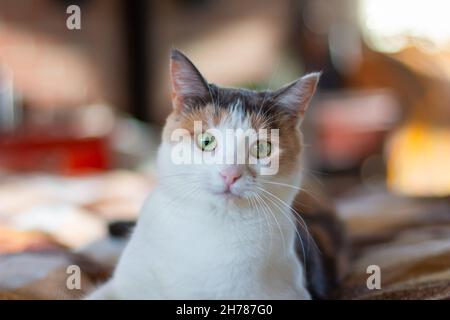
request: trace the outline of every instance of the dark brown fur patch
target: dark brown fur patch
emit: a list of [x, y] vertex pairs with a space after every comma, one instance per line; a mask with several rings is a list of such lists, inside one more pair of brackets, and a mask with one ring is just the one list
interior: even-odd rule
[[303, 226], [299, 226], [299, 231], [303, 239], [304, 247], [297, 246], [300, 258], [305, 262], [305, 272], [307, 280], [308, 288], [313, 297], [317, 299], [323, 299], [332, 298], [345, 275], [347, 268], [348, 241], [345, 235], [344, 224], [338, 217], [333, 205], [325, 194], [311, 184], [307, 184], [303, 187], [309, 192], [300, 192], [295, 199], [293, 205], [296, 212], [300, 214], [308, 228], [311, 239], [307, 235]]

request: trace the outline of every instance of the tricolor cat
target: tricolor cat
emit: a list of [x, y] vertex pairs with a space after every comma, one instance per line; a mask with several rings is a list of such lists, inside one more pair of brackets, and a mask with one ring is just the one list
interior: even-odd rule
[[[166, 122], [157, 160], [159, 183], [146, 202], [141, 212], [136, 226], [111, 279], [87, 298], [90, 299], [310, 299], [311, 295], [307, 288], [303, 259], [298, 255], [300, 236], [308, 233], [299, 213], [291, 206], [302, 185], [302, 138], [300, 124], [319, 80], [319, 73], [309, 74], [276, 91], [258, 91], [224, 88], [208, 83], [187, 57], [174, 49], [171, 55], [171, 70], [173, 110]], [[224, 133], [228, 129], [250, 129], [257, 131], [261, 129], [277, 129], [279, 134], [278, 144], [274, 145], [268, 137], [255, 136], [246, 149], [245, 159], [254, 159], [252, 163], [231, 163], [218, 161], [206, 164], [173, 163], [173, 149], [183, 143], [191, 143], [193, 154], [198, 155], [207, 154], [213, 159], [225, 154], [234, 157], [239, 143], [232, 145], [223, 140], [224, 135], [213, 135], [209, 129]], [[279, 161], [276, 174], [261, 175], [262, 159]], [[182, 128], [189, 139], [174, 141], [172, 133]], [[203, 132], [195, 132], [193, 125], [196, 121], [202, 124]]]

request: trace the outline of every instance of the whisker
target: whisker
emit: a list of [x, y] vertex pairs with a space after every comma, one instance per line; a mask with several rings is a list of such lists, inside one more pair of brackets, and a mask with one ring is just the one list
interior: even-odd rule
[[316, 175], [320, 175], [324, 176], [328, 174], [318, 171], [307, 168], [302, 168], [302, 171], [307, 174], [312, 178], [322, 187], [324, 187], [324, 185], [322, 181], [317, 177], [316, 176]]
[[[272, 197], [281, 204], [288, 208], [290, 211], [296, 215], [294, 216], [301, 220], [300, 225], [308, 236], [308, 247], [310, 242], [311, 239], [313, 244], [316, 248], [316, 249], [320, 251], [309, 231], [306, 223], [299, 212], [290, 205], [288, 204], [283, 200], [278, 197], [272, 193], [260, 187], [256, 187], [260, 190], [264, 192]], [[299, 222], [300, 222], [300, 221], [296, 220]]]
[[271, 251], [273, 247], [273, 242], [272, 223], [271, 224], [270, 219], [271, 217], [266, 214], [262, 209], [262, 205], [258, 202], [257, 193], [258, 192], [254, 192], [254, 196], [253, 200], [255, 204], [255, 207], [257, 207], [259, 212], [261, 213], [265, 220], [265, 223], [267, 228], [269, 232], [270, 238], [269, 247], [269, 251]]
[[267, 196], [265, 196], [267, 200], [271, 201], [278, 209], [289, 221], [293, 226], [298, 237], [299, 238], [303, 254], [304, 259], [303, 263], [305, 268], [305, 273], [306, 271], [306, 253], [302, 238], [298, 230], [297, 231], [297, 227], [294, 223], [279, 205], [274, 201]]
[[257, 181], [263, 183], [270, 184], [287, 187], [300, 191], [304, 192], [313, 197], [316, 201], [320, 201], [320, 200], [317, 195], [306, 189], [301, 187], [284, 183], [277, 182], [265, 180], [263, 179], [254, 179]]
[[261, 204], [274, 220], [276, 224], [280, 234], [282, 241], [283, 246], [283, 250], [286, 256], [286, 244], [285, 239], [281, 226], [278, 221], [276, 217], [270, 209], [270, 208], [265, 201], [260, 195], [256, 193], [255, 196], [262, 202]]
[[[254, 198], [247, 198], [248, 201], [250, 205], [250, 208], [253, 212], [253, 210], [257, 213], [258, 217], [264, 219], [265, 225], [269, 232], [270, 227], [268, 224], [266, 216], [255, 207], [253, 207], [253, 202], [256, 201]], [[263, 225], [262, 223], [258, 223], [259, 227], [259, 233], [260, 237], [264, 234]], [[264, 248], [261, 247], [261, 251], [265, 251]], [[272, 236], [270, 239], [270, 242], [272, 242]], [[270, 235], [271, 237], [271, 232]]]

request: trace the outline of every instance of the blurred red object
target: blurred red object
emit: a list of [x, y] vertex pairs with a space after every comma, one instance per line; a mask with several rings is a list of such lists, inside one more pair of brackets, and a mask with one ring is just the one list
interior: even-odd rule
[[315, 153], [318, 157], [321, 166], [330, 170], [345, 170], [357, 166], [370, 155], [382, 150], [385, 136], [398, 121], [400, 117], [400, 107], [394, 95], [388, 90], [370, 90], [366, 91], [357, 91], [323, 94], [314, 107], [313, 127], [315, 132]]
[[44, 171], [53, 173], [70, 175], [86, 173], [90, 173], [94, 171], [102, 171], [108, 169], [110, 164], [108, 142], [108, 138], [103, 136], [99, 137], [72, 137], [63, 135], [59, 136], [51, 135], [43, 133], [37, 134], [30, 134], [0, 135], [0, 168], [13, 171]]
[[0, 170], [21, 172], [40, 171], [57, 174], [72, 175], [103, 171], [110, 168], [111, 159], [109, 137], [113, 130], [115, 118], [109, 107], [102, 105], [90, 105], [74, 109], [50, 110], [32, 110], [28, 115], [28, 120], [18, 124], [13, 130], [0, 130]]

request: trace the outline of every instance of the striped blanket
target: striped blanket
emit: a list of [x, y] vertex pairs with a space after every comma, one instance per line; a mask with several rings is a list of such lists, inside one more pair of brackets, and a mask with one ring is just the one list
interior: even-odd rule
[[[336, 298], [345, 299], [450, 299], [450, 199], [430, 200], [401, 198], [382, 192], [372, 192], [367, 194], [359, 194], [346, 199], [341, 199], [338, 203], [338, 209], [346, 223], [351, 245], [350, 250], [351, 258], [346, 277], [336, 294]], [[378, 286], [375, 279], [379, 275]]]

